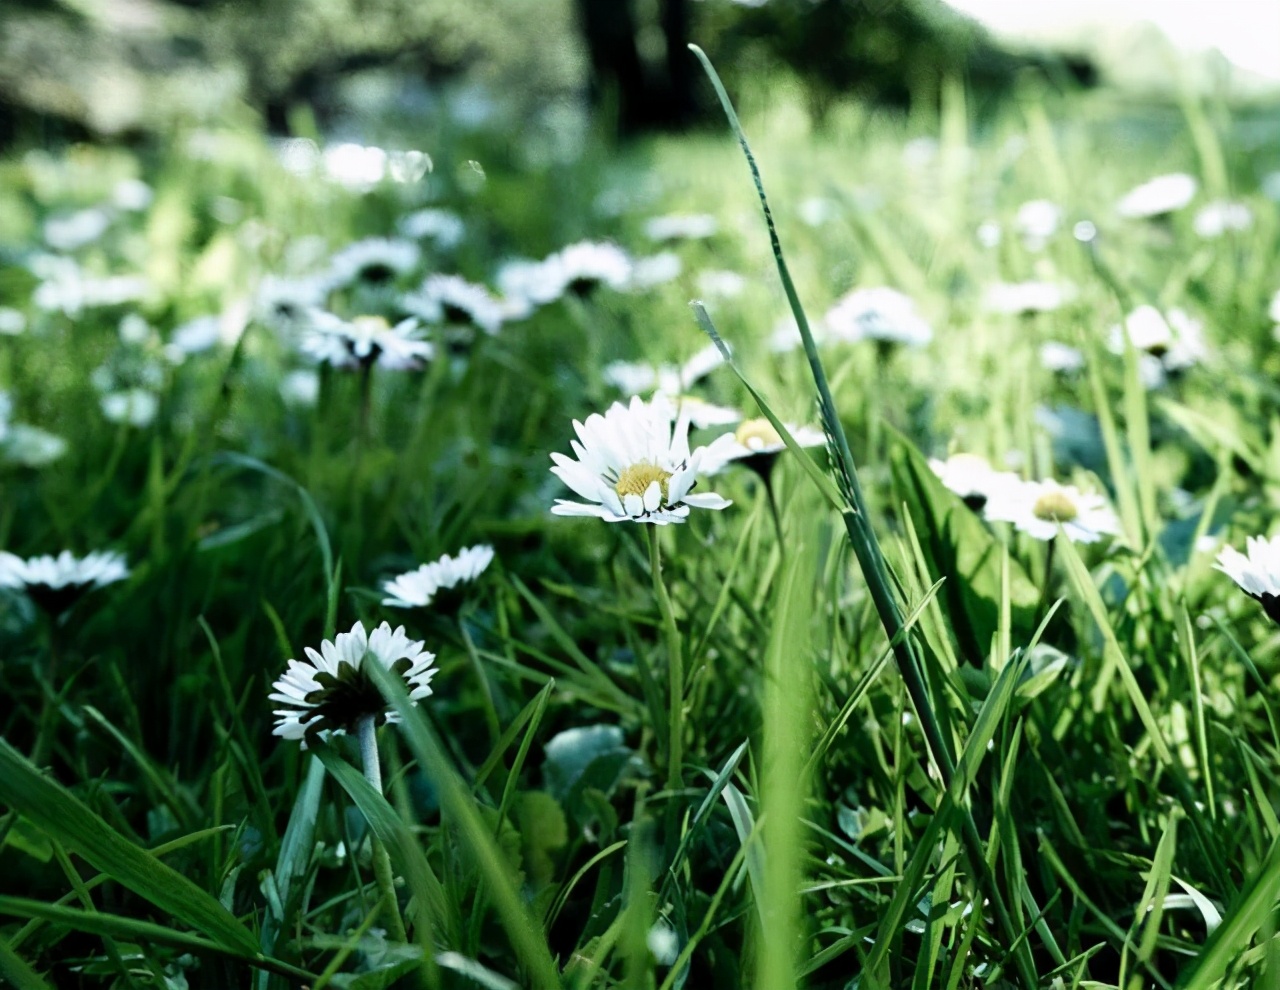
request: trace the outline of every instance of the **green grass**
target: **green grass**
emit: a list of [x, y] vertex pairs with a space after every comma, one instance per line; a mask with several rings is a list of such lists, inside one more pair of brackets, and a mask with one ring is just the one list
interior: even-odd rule
[[[118, 547], [134, 574], [85, 598], [63, 623], [50, 623], [21, 595], [0, 591], [0, 975], [15, 986], [734, 987], [1213, 986], [1277, 986], [1280, 634], [1196, 542], [1268, 533], [1277, 506], [1280, 360], [1268, 317], [1280, 226], [1258, 183], [1280, 164], [1280, 130], [1260, 108], [1130, 106], [1108, 92], [1059, 98], [1032, 88], [978, 126], [957, 83], [937, 114], [898, 119], [848, 105], [813, 132], [788, 89], [745, 95], [743, 125], [759, 164], [795, 297], [785, 292], [751, 175], [729, 128], [534, 164], [513, 135], [436, 126], [411, 138], [435, 160], [423, 182], [357, 194], [288, 176], [251, 127], [221, 132], [214, 160], [193, 158], [190, 134], [137, 150], [84, 146], [0, 161], [0, 302], [27, 315], [27, 332], [0, 339], [0, 379], [18, 419], [65, 436], [68, 454], [42, 469], [0, 463], [0, 546], [19, 555]], [[252, 319], [238, 345], [193, 356], [165, 373], [156, 422], [134, 429], [105, 421], [90, 376], [104, 361], [127, 379], [160, 345], [121, 343], [122, 307], [92, 308], [73, 318], [36, 309], [27, 264], [45, 216], [98, 202], [127, 174], [152, 182], [156, 201], [78, 253], [89, 270], [146, 273], [154, 291], [135, 307], [161, 338], [187, 319], [248, 301], [261, 274], [289, 270], [317, 236], [321, 256], [429, 202], [458, 212], [468, 229], [456, 251], [428, 254], [427, 268], [490, 281], [499, 260], [605, 235], [644, 253], [644, 219], [674, 210], [714, 213], [721, 227], [711, 240], [677, 245], [685, 274], [655, 289], [560, 301], [418, 374], [374, 370], [366, 421], [357, 377], [325, 372], [315, 408], [286, 405], [278, 383], [300, 361], [272, 329]], [[756, 415], [757, 398], [779, 422], [825, 424], [835, 452], [784, 453], [773, 475], [781, 533], [757, 477], [745, 470], [714, 481], [735, 505], [661, 530], [553, 517], [549, 451], [568, 451], [572, 423], [618, 398], [600, 376], [609, 359], [681, 360], [707, 344], [702, 322], [732, 347], [734, 368], [718, 368], [696, 391]], [[411, 709], [392, 680], [384, 686], [404, 725], [380, 731], [385, 794], [367, 784], [353, 738], [305, 750], [271, 736], [270, 686], [290, 658], [357, 621], [403, 623], [440, 658], [432, 697]], [[1034, 476], [1093, 484], [1117, 505], [1126, 535], [1109, 545], [1046, 544], [981, 520], [939, 484], [923, 459], [954, 449], [984, 454]], [[772, 354], [765, 340], [796, 301], [813, 320], [850, 287], [887, 284], [910, 293], [937, 332], [928, 348], [884, 354], [865, 344]], [[1139, 302], [1182, 307], [1204, 321], [1211, 357], [1156, 391], [1142, 388], [1137, 356], [1107, 350], [1108, 328]], [[1253, 207], [1253, 228], [1210, 241], [1192, 231], [1194, 207], [1161, 224], [1119, 221], [1112, 205], [1132, 185], [1180, 168]], [[456, 606], [402, 614], [379, 604], [385, 577], [479, 541], [496, 547], [496, 563]], [[1018, 318], [981, 310], [986, 285], [1034, 278], [1071, 281], [1077, 295], [1057, 312]], [[1064, 206], [1064, 228], [1033, 252], [1009, 228], [1019, 203], [1044, 196]], [[1057, 377], [1039, 366], [1038, 346], [1051, 338], [1083, 348], [1087, 370]], [[745, 274], [743, 294], [688, 306], [708, 268]], [[381, 848], [389, 854], [396, 904], [390, 911], [375, 873]], [[988, 218], [1006, 227], [999, 247], [981, 248], [974, 232]], [[1069, 232], [1081, 218], [1100, 228], [1093, 257]], [[801, 219], [812, 196], [826, 199], [831, 219], [812, 227]], [[594, 212], [602, 192], [632, 201], [618, 216]]]

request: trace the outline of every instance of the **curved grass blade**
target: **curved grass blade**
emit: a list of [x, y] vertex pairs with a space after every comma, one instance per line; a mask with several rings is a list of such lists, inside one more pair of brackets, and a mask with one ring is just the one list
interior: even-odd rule
[[9, 744], [0, 739], [0, 798], [98, 869], [181, 922], [204, 933], [220, 947], [254, 959], [259, 952], [258, 940], [217, 899], [159, 860], [155, 855], [129, 842], [64, 787], [43, 776], [26, 758]]

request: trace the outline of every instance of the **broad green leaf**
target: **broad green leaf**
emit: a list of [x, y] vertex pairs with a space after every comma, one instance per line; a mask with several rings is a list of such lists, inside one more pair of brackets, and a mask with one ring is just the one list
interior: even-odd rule
[[[905, 437], [897, 436], [890, 455], [895, 485], [909, 510], [933, 579], [948, 578], [938, 595], [964, 657], [980, 668], [988, 656], [999, 622], [1003, 563], [999, 543], [961, 499], [945, 487], [917, 449]], [[1011, 614], [1016, 626], [1029, 632], [1041, 595], [1018, 563], [1009, 559], [1008, 568]]]
[[150, 853], [125, 839], [66, 789], [43, 775], [10, 744], [0, 739], [0, 799], [97, 868], [175, 918], [209, 936], [220, 946], [253, 958], [258, 952], [258, 940], [216, 899]]

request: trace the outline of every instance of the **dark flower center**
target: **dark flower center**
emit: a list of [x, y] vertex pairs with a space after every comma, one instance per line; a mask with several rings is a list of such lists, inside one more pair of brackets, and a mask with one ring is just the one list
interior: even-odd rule
[[[387, 703], [376, 686], [364, 671], [363, 664], [380, 662], [375, 656], [367, 654], [360, 669], [342, 662], [336, 675], [321, 670], [314, 676], [320, 688], [306, 695], [305, 701], [313, 706], [311, 714], [318, 716], [311, 725], [310, 732], [354, 729], [361, 718], [370, 715], [377, 716], [380, 723], [385, 721]], [[390, 671], [402, 677], [410, 669], [412, 662], [404, 657], [391, 664]]]
[[358, 277], [365, 282], [379, 285], [391, 282], [396, 276], [395, 270], [389, 265], [384, 262], [373, 262], [366, 265], [359, 270]]

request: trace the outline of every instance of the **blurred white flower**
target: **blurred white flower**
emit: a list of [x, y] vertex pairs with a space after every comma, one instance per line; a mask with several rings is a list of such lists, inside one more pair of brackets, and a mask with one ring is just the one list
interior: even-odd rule
[[383, 590], [387, 597], [382, 600], [383, 605], [400, 608], [417, 608], [429, 606], [440, 592], [455, 589], [461, 584], [473, 582], [488, 568], [494, 558], [494, 548], [487, 545], [478, 545], [461, 550], [456, 556], [444, 555], [436, 560], [384, 583]]
[[451, 250], [460, 243], [465, 235], [465, 224], [459, 215], [449, 210], [437, 208], [425, 208], [402, 217], [396, 227], [403, 236], [417, 240], [430, 240], [438, 249]]
[[949, 456], [946, 460], [930, 459], [929, 465], [944, 486], [958, 496], [972, 509], [976, 511], [983, 508], [993, 493], [1005, 490], [1020, 483], [1020, 478], [1014, 473], [995, 469], [988, 460], [978, 455], [967, 453], [958, 453]]
[[1038, 199], [1022, 203], [1015, 216], [1014, 226], [1028, 248], [1039, 251], [1056, 232], [1062, 222], [1063, 210], [1055, 203], [1046, 199]]
[[88, 208], [71, 213], [57, 215], [49, 218], [45, 221], [43, 230], [45, 241], [51, 247], [59, 251], [73, 251], [99, 240], [110, 226], [110, 217], [104, 210], [97, 208]]
[[36, 307], [46, 311], [59, 311], [70, 317], [76, 317], [85, 309], [114, 306], [137, 301], [144, 297], [150, 288], [147, 280], [140, 276], [88, 276], [73, 259], [56, 256], [44, 255], [31, 260], [31, 270], [42, 279], [32, 298]]
[[828, 198], [811, 196], [804, 199], [800, 202], [798, 211], [801, 221], [810, 227], [819, 227], [835, 218], [838, 214], [838, 205]]
[[983, 296], [983, 305], [986, 310], [1011, 315], [1018, 315], [1053, 311], [1060, 308], [1074, 296], [1074, 288], [1068, 285], [1044, 281], [1029, 281], [1017, 283], [995, 283], [987, 287]]
[[682, 415], [673, 425], [661, 403], [646, 403], [637, 397], [627, 406], [615, 402], [605, 414], [591, 414], [584, 423], [573, 421], [578, 440], [570, 442], [576, 459], [552, 452], [553, 472], [586, 503], [557, 499], [551, 511], [558, 515], [597, 517], [609, 522], [627, 521], [662, 525], [684, 522], [691, 507], [721, 510], [733, 503], [713, 493], [692, 494], [707, 447], [690, 451], [687, 436], [690, 421]]
[[684, 268], [678, 255], [668, 250], [651, 256], [637, 258], [634, 262], [630, 284], [631, 289], [643, 289], [668, 282], [678, 277]]
[[1214, 201], [1203, 206], [1196, 214], [1193, 221], [1193, 228], [1198, 235], [1204, 238], [1217, 238], [1229, 231], [1247, 231], [1253, 224], [1253, 215], [1251, 209], [1244, 203], [1224, 201]]
[[0, 335], [13, 336], [21, 335], [26, 329], [26, 318], [22, 311], [11, 307], [0, 306]]
[[392, 326], [381, 316], [360, 316], [348, 322], [325, 310], [311, 313], [310, 324], [299, 345], [302, 352], [319, 362], [350, 369], [375, 365], [393, 370], [413, 370], [434, 355], [434, 348], [430, 342], [419, 339], [420, 329], [416, 319], [410, 318]]
[[509, 299], [522, 299], [535, 306], [544, 305], [558, 299], [566, 287], [560, 271], [544, 262], [518, 258], [505, 261], [498, 269], [495, 280], [497, 287], [503, 296]]
[[[646, 937], [646, 945], [658, 964], [664, 966], [672, 966], [679, 956], [679, 938], [673, 929], [664, 922], [660, 920], [651, 927]], [[746, 5], [758, 6], [763, 0], [746, 0]], [[741, 4], [745, 0], [736, 0]]]
[[1050, 341], [1041, 345], [1039, 352], [1041, 364], [1048, 371], [1060, 373], [1077, 372], [1085, 367], [1085, 357], [1079, 350], [1069, 345], [1055, 341]]
[[125, 424], [137, 428], [144, 428], [153, 422], [159, 410], [159, 398], [152, 392], [138, 387], [104, 394], [99, 402], [104, 416], [111, 422]]
[[329, 263], [328, 280], [331, 287], [340, 287], [358, 283], [376, 286], [386, 285], [418, 267], [421, 259], [421, 252], [417, 244], [410, 240], [374, 237], [352, 242], [334, 254]]
[[320, 387], [319, 373], [312, 369], [296, 369], [287, 373], [282, 377], [279, 387], [281, 397], [286, 405], [305, 408], [314, 407], [318, 402]]
[[897, 290], [886, 287], [873, 287], [852, 290], [840, 299], [827, 313], [824, 319], [824, 338], [844, 342], [856, 342], [862, 340], [876, 340], [922, 347], [931, 341], [933, 333], [931, 326], [919, 315], [912, 300]]
[[387, 153], [382, 148], [346, 142], [325, 147], [322, 156], [323, 169], [330, 179], [353, 191], [364, 192], [381, 182], [387, 173]]
[[283, 706], [272, 713], [278, 717], [272, 734], [300, 742], [305, 749], [309, 740], [329, 734], [343, 734], [355, 729], [361, 720], [372, 716], [384, 723], [400, 722], [399, 714], [388, 707], [379, 689], [367, 673], [367, 664], [376, 663], [404, 679], [410, 700], [415, 704], [432, 693], [430, 683], [436, 672], [435, 655], [423, 650], [423, 642], [409, 640], [402, 625], [394, 630], [385, 622], [368, 634], [359, 621], [347, 633], [339, 633], [332, 641], [324, 640], [319, 651], [305, 647], [307, 661], [289, 660], [286, 673], [274, 683], [269, 699]]
[[1002, 229], [999, 223], [988, 219], [979, 225], [975, 234], [976, 238], [981, 246], [990, 249], [997, 247], [1002, 241]]
[[1203, 325], [1180, 308], [1171, 308], [1164, 314], [1153, 306], [1145, 304], [1138, 307], [1126, 317], [1123, 327], [1115, 325], [1110, 330], [1109, 347], [1116, 354], [1124, 353], [1124, 338], [1126, 333], [1135, 348], [1144, 353], [1143, 378], [1148, 387], [1160, 387], [1168, 374], [1184, 371], [1204, 360], [1209, 354], [1203, 331]]
[[154, 196], [151, 186], [139, 179], [131, 178], [118, 181], [113, 187], [111, 194], [111, 202], [118, 209], [128, 212], [139, 212], [149, 208]]
[[470, 282], [458, 275], [432, 274], [425, 279], [419, 291], [408, 296], [402, 302], [405, 310], [430, 323], [442, 322], [457, 326], [473, 326], [490, 335], [496, 334], [500, 329], [505, 313], [503, 302], [492, 295], [485, 286]]
[[7, 461], [31, 468], [43, 467], [59, 459], [66, 454], [69, 445], [63, 438], [37, 427], [23, 423], [12, 423], [4, 437], [0, 441], [0, 452]]
[[1091, 543], [1120, 532], [1119, 520], [1102, 495], [1086, 493], [1073, 486], [1061, 485], [1054, 481], [1021, 481], [1016, 479], [989, 490], [983, 513], [988, 520], [1010, 522], [1017, 529], [1039, 540], [1053, 540], [1060, 526], [1072, 542]]
[[51, 615], [61, 614], [88, 592], [122, 580], [130, 576], [126, 559], [122, 554], [114, 552], [92, 552], [80, 559], [65, 549], [56, 557], [45, 555], [24, 559], [8, 552], [0, 551], [0, 587], [24, 591], [33, 602]]
[[263, 278], [257, 288], [253, 305], [253, 310], [258, 319], [275, 329], [284, 332], [296, 330], [304, 326], [311, 312], [322, 306], [328, 293], [328, 287], [325, 279], [319, 276], [291, 277], [268, 275]]
[[742, 420], [742, 412], [735, 408], [717, 405], [698, 397], [685, 394], [672, 394], [661, 392], [655, 393], [651, 401], [656, 406], [665, 405], [668, 417], [673, 423], [683, 416], [688, 419], [692, 427], [700, 429], [731, 424]]
[[128, 313], [123, 316], [118, 327], [118, 334], [121, 341], [124, 345], [139, 346], [146, 344], [151, 338], [152, 328], [140, 314], [134, 313]]
[[698, 292], [706, 297], [721, 298], [732, 298], [741, 294], [747, 288], [747, 281], [745, 277], [735, 271], [711, 269], [700, 272], [697, 277]]
[[651, 218], [643, 225], [646, 236], [655, 241], [686, 239], [704, 239], [712, 236], [718, 231], [718, 223], [715, 217], [709, 214], [668, 214]]
[[221, 318], [216, 315], [206, 315], [186, 321], [174, 330], [169, 344], [181, 355], [194, 355], [211, 349], [219, 343], [221, 336]]
[[317, 144], [309, 138], [294, 137], [281, 139], [270, 143], [279, 163], [287, 172], [298, 177], [309, 178], [316, 174], [323, 162], [323, 157]]
[[617, 290], [625, 289], [631, 281], [632, 261], [629, 255], [616, 245], [606, 242], [581, 241], [567, 246], [544, 260], [544, 276], [552, 283], [561, 286], [557, 296], [567, 290], [579, 295], [587, 295], [600, 285]]
[[715, 344], [707, 344], [679, 366], [668, 364], [655, 366], [646, 362], [614, 361], [605, 366], [601, 375], [605, 381], [629, 395], [637, 395], [656, 388], [661, 392], [673, 395], [680, 394], [725, 362], [723, 356]]
[[1123, 217], [1133, 219], [1149, 218], [1166, 215], [1180, 210], [1189, 204], [1197, 192], [1198, 184], [1195, 178], [1185, 173], [1171, 173], [1155, 177], [1131, 190], [1117, 203], [1116, 212]]

